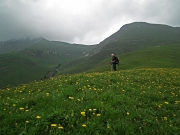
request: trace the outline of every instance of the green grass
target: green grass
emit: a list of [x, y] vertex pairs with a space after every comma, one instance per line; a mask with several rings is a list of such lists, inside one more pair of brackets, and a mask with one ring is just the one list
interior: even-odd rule
[[30, 46], [20, 49], [22, 50], [7, 53], [3, 54], [0, 54], [0, 88], [11, 86], [16, 86], [21, 84], [30, 82], [35, 80], [39, 80], [46, 75], [47, 72], [50, 71], [54, 70], [58, 65], [62, 65], [64, 63], [73, 59], [76, 59], [85, 55], [83, 52], [90, 53], [94, 52], [90, 49], [94, 49], [94, 46], [87, 46], [83, 45], [71, 44], [60, 42], [56, 42], [44, 40], [35, 43]]
[[160, 135], [169, 134], [179, 134], [180, 128], [180, 117], [179, 113], [180, 107], [180, 75], [180, 68], [145, 68], [147, 69], [125, 70], [114, 72], [106, 72], [100, 73], [96, 72], [92, 73], [87, 73], [72, 75], [62, 75], [45, 81], [35, 82], [11, 88], [0, 90], [0, 134], [26, 134], [31, 135], [38, 134], [94, 134], [135, 134], [156, 134]]
[[[59, 64], [65, 63], [65, 62], [76, 58], [81, 57], [83, 56], [83, 52], [85, 52], [89, 49], [93, 47], [89, 46], [73, 44], [70, 44], [62, 42], [48, 41], [41, 41], [43, 42], [38, 42], [30, 46], [24, 50], [18, 53], [18, 55], [25, 57], [35, 62], [39, 65], [44, 66], [50, 68], [57, 66]], [[26, 53], [31, 51], [36, 53], [36, 56], [28, 55], [31, 53]]]
[[125, 69], [128, 67], [131, 68], [138, 68], [147, 67], [145, 68], [151, 67], [162, 68], [160, 67], [173, 68], [180, 68], [180, 54], [178, 53], [180, 50], [180, 46], [178, 45], [169, 45], [165, 46], [161, 46], [153, 48], [143, 51], [139, 51], [127, 54], [125, 54], [120, 57], [122, 60], [122, 68]]
[[[176, 45], [170, 45], [155, 47], [145, 50], [138, 51], [117, 55], [119, 58], [120, 62], [119, 67], [117, 64], [117, 69], [120, 70], [132, 69], [143, 68], [163, 68], [161, 67], [168, 68], [180, 68], [180, 45], [178, 44]], [[104, 59], [89, 70], [90, 72], [95, 71], [99, 71], [97, 72], [104, 71], [110, 71], [111, 69], [111, 67], [109, 63], [111, 60], [111, 56], [109, 56], [109, 58]]]
[[[8, 85], [12, 86], [18, 84], [23, 84], [25, 79], [27, 83], [28, 82], [39, 79], [45, 76], [49, 76], [50, 71], [57, 71], [57, 67], [60, 67], [57, 75], [62, 74], [72, 74], [77, 73], [98, 71], [101, 72], [106, 71], [110, 71], [110, 67], [109, 62], [111, 59], [110, 54], [114, 53], [116, 55], [120, 57], [120, 67], [118, 67], [118, 70], [122, 69], [124, 70], [128, 69], [143, 68], [151, 67], [156, 68], [179, 68], [180, 62], [180, 46], [179, 48], [180, 42], [179, 37], [180, 33], [180, 29], [164, 25], [144, 23], [145, 22], [137, 22], [125, 25], [112, 35], [97, 45], [88, 46], [75, 44], [71, 44], [63, 42], [49, 41], [45, 39], [41, 38], [32, 40], [27, 39], [25, 40], [13, 41], [6, 42], [1, 45], [2, 49], [1, 53], [9, 52], [13, 50], [17, 52], [11, 52], [10, 55], [12, 56], [11, 60], [11, 64], [4, 61], [0, 66], [1, 73], [0, 80], [0, 88], [5, 87]], [[24, 64], [17, 66], [17, 62], [14, 63], [13, 57], [24, 59], [24, 61], [27, 65]], [[9, 66], [7, 72], [2, 72], [7, 68], [7, 64]], [[2, 60], [3, 55], [0, 55], [0, 63]], [[36, 70], [31, 70], [34, 66]], [[84, 57], [85, 55], [89, 55], [88, 57]], [[13, 67], [17, 67], [17, 72], [15, 68]], [[22, 68], [24, 70], [19, 70]], [[155, 47], [159, 46], [159, 48]], [[32, 65], [28, 67], [28, 65]]]
[[0, 88], [4, 87], [17, 86], [21, 84], [30, 82], [34, 80], [40, 80], [43, 75], [47, 72], [48, 68], [44, 67], [41, 66], [26, 58], [21, 57], [13, 54], [3, 54], [5, 55], [0, 55]]

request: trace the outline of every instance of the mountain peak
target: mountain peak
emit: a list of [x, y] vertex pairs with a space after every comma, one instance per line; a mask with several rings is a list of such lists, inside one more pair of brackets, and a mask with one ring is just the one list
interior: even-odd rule
[[169, 40], [178, 41], [173, 39], [176, 38], [177, 38], [178, 34], [180, 37], [180, 28], [178, 27], [172, 27], [167, 25], [161, 24], [153, 24], [145, 22], [134, 22], [132, 23], [126, 24], [122, 26], [119, 30], [104, 40], [100, 43], [103, 46], [108, 44], [111, 42], [121, 41], [124, 40], [128, 41], [133, 40], [141, 40], [143, 39], [144, 41], [158, 39], [162, 41], [165, 40]]

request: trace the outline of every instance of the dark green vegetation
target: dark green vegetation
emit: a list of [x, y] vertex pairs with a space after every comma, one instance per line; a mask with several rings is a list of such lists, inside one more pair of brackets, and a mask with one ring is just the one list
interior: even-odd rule
[[[180, 130], [180, 61], [180, 29], [162, 25], [158, 25], [143, 23], [134, 23], [123, 26], [120, 30], [97, 45], [90, 46], [71, 44], [60, 42], [49, 41], [42, 38], [30, 41], [27, 44], [23, 43], [17, 47], [10, 48], [6, 46], [0, 54], [0, 87], [7, 87], [0, 90], [0, 134], [14, 134], [37, 135], [42, 134], [46, 135], [55, 134], [108, 134], [112, 134], [116, 135], [123, 134], [153, 134], [163, 135], [166, 134], [179, 134]], [[114, 53], [120, 58], [120, 64], [117, 72], [110, 72], [111, 68], [109, 63], [111, 59], [110, 54]], [[44, 80], [39, 81], [42, 76]], [[22, 83], [32, 82], [27, 84]]]
[[[168, 68], [180, 68], [180, 45], [168, 45], [166, 46], [161, 46], [152, 48], [145, 50], [137, 51], [123, 54], [119, 55], [120, 63], [117, 67], [118, 70], [132, 69], [141, 68], [159, 68], [163, 67]], [[110, 71], [111, 69], [110, 65], [109, 64], [110, 58], [107, 58], [98, 64], [93, 67], [90, 71]]]
[[42, 38], [31, 40], [30, 39], [14, 41], [8, 41], [0, 44], [0, 76], [0, 88], [8, 86], [16, 86], [16, 85], [30, 82], [36, 80], [44, 79], [62, 74], [70, 74], [86, 72], [99, 71], [109, 71], [111, 68], [109, 64], [110, 59], [110, 54], [113, 53], [120, 58], [120, 65], [118, 69], [130, 69], [148, 67], [165, 67], [180, 68], [180, 60], [179, 62], [180, 54], [179, 52], [180, 48], [180, 28], [177, 28], [164, 25], [143, 23], [144, 22], [137, 22], [125, 25], [119, 30], [115, 33], [97, 45], [87, 46], [84, 45], [70, 44], [62, 42], [49, 41]]
[[36, 42], [38, 42], [44, 38], [31, 39], [27, 38], [26, 39], [12, 40], [11, 40], [4, 42], [0, 42], [0, 54], [9, 52], [14, 51], [20, 50], [25, 48]]
[[[142, 67], [180, 67], [179, 60], [180, 41], [179, 36], [180, 38], [180, 28], [175, 28], [168, 26], [164, 25], [150, 24], [141, 22], [143, 23], [134, 23], [125, 25], [118, 31], [100, 43], [98, 46], [102, 47], [99, 52], [91, 57], [73, 61], [66, 63], [65, 67], [72, 67], [70, 68], [62, 68], [58, 73], [72, 73], [76, 72], [77, 73], [81, 72], [94, 71], [92, 70], [99, 71], [106, 71], [110, 70], [109, 62], [111, 53], [115, 53], [120, 59], [121, 65], [121, 69], [126, 69]], [[82, 63], [80, 61], [88, 61]], [[151, 61], [149, 64], [149, 59]]]
[[16, 86], [22, 83], [26, 83], [36, 79], [39, 80], [40, 80], [41, 75], [42, 76], [47, 72], [48, 68], [42, 66], [26, 58], [18, 56], [11, 54], [7, 54], [0, 56], [0, 68], [1, 66], [0, 74], [0, 86]]
[[19, 50], [19, 49], [15, 51], [7, 53], [0, 54], [0, 88], [7, 86], [16, 86], [23, 83], [27, 83], [32, 81], [50, 77], [55, 75], [57, 69], [65, 63], [70, 60], [75, 59], [82, 57], [84, 57], [88, 52], [91, 56], [92, 48], [93, 50], [94, 46], [90, 46], [71, 44], [60, 42], [50, 41], [44, 40], [46, 39], [42, 39], [35, 42], [33, 44]]
[[148, 68], [144, 69], [123, 70], [115, 72], [91, 73], [71, 75], [63, 75], [43, 81], [26, 84], [18, 87], [8, 88], [0, 91], [0, 135], [13, 134], [38, 135], [62, 134], [66, 135], [89, 134], [111, 135], [129, 134], [133, 135], [142, 134], [162, 135], [169, 134], [178, 135], [180, 130], [180, 68]]

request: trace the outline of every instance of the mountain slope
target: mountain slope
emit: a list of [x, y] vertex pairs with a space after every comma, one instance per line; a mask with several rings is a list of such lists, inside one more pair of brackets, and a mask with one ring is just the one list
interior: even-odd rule
[[26, 39], [10, 40], [4, 42], [0, 42], [0, 54], [5, 53], [7, 53], [13, 51], [18, 51], [22, 49], [26, 48], [31, 45], [35, 43], [46, 39], [42, 38], [37, 38], [33, 39], [27, 38]]
[[94, 53], [94, 47], [96, 46], [89, 46], [74, 44], [72, 44], [61, 42], [50, 41], [43, 39], [40, 40], [30, 45], [23, 45], [27, 47], [14, 51], [6, 53], [0, 54], [0, 74], [1, 72], [0, 81], [0, 88], [8, 85], [10, 86], [14, 86], [18, 85], [22, 83], [27, 83], [34, 80], [39, 80], [43, 78], [51, 77], [55, 75], [54, 70], [58, 67], [59, 67], [64, 63], [73, 59], [76, 59], [81, 57], [85, 57], [85, 55], [93, 55]]
[[40, 80], [40, 76], [41, 77], [47, 72], [48, 68], [44, 67], [41, 66], [26, 58], [17, 56], [18, 55], [10, 54], [6, 54], [4, 55], [0, 55], [0, 88], [3, 87], [8, 86], [8, 85], [12, 87], [13, 86], [17, 86], [17, 85], [30, 82], [34, 80]]
[[[20, 77], [16, 74], [20, 73], [31, 78], [27, 81], [20, 79], [19, 83], [26, 83], [35, 79], [48, 78], [54, 76], [58, 70], [58, 74], [80, 73], [81, 72], [94, 71], [98, 68], [102, 71], [109, 70], [110, 67], [109, 62], [111, 58], [110, 54], [113, 53], [121, 58], [122, 65], [121, 66], [122, 69], [136, 68], [143, 67], [169, 67], [167, 63], [173, 67], [179, 67], [179, 63], [177, 60], [179, 56], [177, 51], [175, 51], [173, 45], [176, 45], [177, 50], [179, 50], [180, 44], [180, 28], [177, 28], [164, 25], [156, 24], [152, 24], [140, 22], [137, 22], [125, 25], [118, 31], [97, 45], [88, 46], [75, 44], [71, 44], [63, 42], [51, 41], [41, 38], [35, 42], [22, 46], [25, 48], [17, 49], [9, 48], [10, 53], [8, 53], [9, 60], [3, 61], [8, 54], [0, 54], [0, 62], [2, 63], [0, 67], [2, 74], [4, 73], [6, 75], [0, 77], [1, 85], [0, 87], [4, 87], [9, 83], [2, 83], [8, 81], [12, 84], [18, 82], [13, 78]], [[148, 49], [159, 48], [160, 49], [153, 55], [140, 54], [142, 50], [147, 50], [143, 53], [149, 53]], [[8, 67], [8, 74], [3, 71], [4, 67]], [[139, 58], [140, 62], [134, 61], [131, 55], [135, 58]], [[156, 58], [159, 58], [158, 51], [161, 56], [164, 60], [159, 60]], [[166, 49], [163, 50], [162, 46], [168, 46], [170, 50]], [[14, 61], [13, 57], [17, 60], [21, 61], [23, 58], [23, 63]], [[130, 52], [140, 51], [137, 55]], [[148, 57], [152, 59], [152, 63], [145, 61], [149, 61]], [[35, 70], [31, 71], [31, 67], [36, 67]], [[175, 60], [169, 57], [170, 55], [174, 56]], [[172, 53], [170, 52], [166, 55], [166, 51], [172, 51]], [[154, 63], [160, 63], [160, 65], [158, 66]], [[27, 66], [29, 62], [31, 66]], [[23, 70], [18, 70], [22, 68]], [[16, 68], [17, 65], [17, 70], [15, 70]]]
[[[160, 68], [180, 68], [180, 44], [175, 44], [177, 45], [167, 45], [154, 47], [144, 50], [137, 51], [116, 55], [119, 57], [120, 61], [120, 63], [118, 67], [117, 65], [118, 70], [126, 69], [143, 68], [153, 68], [151, 67]], [[59, 73], [59, 74], [66, 73], [73, 73], [88, 72], [92, 72], [96, 71], [101, 72], [106, 71], [110, 71], [111, 69], [110, 60], [111, 62], [111, 57], [110, 54], [108, 58], [104, 58], [102, 61], [96, 62], [100, 59], [93, 60], [96, 58], [94, 58], [95, 56], [89, 58], [83, 59], [78, 60], [67, 63], [63, 66], [66, 67], [72, 67], [70, 68], [65, 68], [61, 67]], [[98, 64], [94, 64], [93, 66], [93, 62], [95, 62]], [[81, 61], [86, 61], [82, 63], [81, 62]], [[100, 57], [100, 53], [98, 56]], [[80, 63], [78, 64], [75, 63]]]
[[165, 45], [170, 44], [175, 44], [180, 43], [180, 38], [179, 40], [180, 34], [180, 28], [177, 28], [164, 25], [156, 24], [152, 24], [140, 22], [137, 22], [129, 24], [122, 26], [119, 31], [118, 31], [108, 38], [103, 41], [108, 43], [102, 47], [101, 53], [107, 53], [111, 54], [112, 52], [116, 54], [120, 54], [135, 51], [150, 48], [152, 47]]
[[175, 43], [179, 43], [180, 41], [180, 39], [178, 38], [180, 34], [180, 28], [178, 27], [172, 27], [167, 25], [157, 24], [153, 24], [142, 22], [135, 22], [133, 23], [127, 24], [123, 26], [116, 32], [109, 37], [107, 38], [99, 44], [103, 44], [106, 45], [112, 42], [120, 42], [125, 43], [123, 42], [130, 43], [137, 43], [141, 42], [147, 44], [151, 44], [152, 46], [152, 43], [159, 44]]
[[[119, 67], [117, 64], [117, 69], [120, 70], [130, 69], [141, 68], [180, 68], [180, 46], [179, 44], [177, 45], [170, 45], [158, 47], [150, 48], [150, 49], [132, 52], [119, 55], [116, 55], [119, 57], [120, 61]], [[105, 59], [88, 71], [110, 71], [111, 67], [109, 63], [110, 59], [111, 60], [110, 56], [109, 58]]]
[[[72, 61], [68, 63], [65, 63], [64, 66], [65, 68], [60, 69], [59, 73], [71, 73], [84, 72], [94, 67], [98, 67], [95, 65], [99, 65], [103, 60], [108, 59], [109, 59], [110, 62], [110, 54], [114, 53], [116, 55], [120, 56], [121, 54], [125, 54], [131, 52], [142, 50], [146, 50], [151, 48], [164, 46], [176, 44], [178, 49], [180, 46], [180, 39], [177, 37], [180, 37], [180, 28], [177, 28], [165, 25], [156, 24], [152, 24], [141, 22], [134, 22], [136, 23], [127, 24], [120, 28], [121, 29], [97, 45], [97, 47], [100, 46], [99, 48], [101, 48], [100, 51], [91, 57], [84, 59], [83, 58], [78, 60]], [[69, 66], [71, 65], [75, 66], [73, 67]], [[72, 68], [67, 68], [67, 67], [71, 67]], [[128, 68], [127, 66], [126, 69]]]

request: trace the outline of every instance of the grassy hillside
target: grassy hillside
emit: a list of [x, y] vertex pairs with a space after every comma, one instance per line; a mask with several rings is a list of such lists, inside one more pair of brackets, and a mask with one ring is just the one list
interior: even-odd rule
[[160, 44], [178, 43], [180, 42], [180, 39], [178, 38], [180, 34], [180, 28], [178, 27], [172, 27], [167, 25], [157, 24], [153, 24], [142, 22], [135, 22], [133, 23], [127, 24], [123, 26], [116, 32], [106, 39], [100, 43], [106, 45], [112, 42], [127, 43], [132, 43], [136, 44], [140, 42], [144, 44], [145, 45], [141, 47], [149, 47], [146, 45], [150, 45], [152, 46], [157, 44], [161, 45]]
[[0, 42], [0, 54], [1, 54], [14, 51], [18, 51], [28, 47], [29, 46], [33, 44], [42, 40], [46, 40], [43, 38], [31, 38], [33, 39], [29, 38], [23, 38], [21, 39], [14, 40], [16, 39], [14, 39], [3, 42]]
[[[98, 69], [98, 71], [105, 71], [110, 70], [109, 62], [111, 58], [110, 59], [110, 54], [114, 53], [115, 54], [120, 57], [122, 63], [121, 68], [123, 69], [143, 67], [171, 67], [169, 66], [175, 67], [179, 67], [178, 51], [174, 50], [174, 45], [178, 45], [176, 47], [179, 51], [180, 39], [178, 38], [180, 35], [180, 28], [171, 27], [166, 25], [155, 24], [151, 24], [142, 22], [136, 22], [129, 24], [125, 25], [122, 27], [115, 33], [96, 46], [100, 48], [100, 51], [91, 57], [83, 59], [77, 59], [74, 61], [70, 61], [62, 65], [65, 67], [61, 67], [58, 74], [70, 73], [74, 73], [85, 72], [89, 70], [92, 71]], [[131, 57], [131, 52], [141, 51], [142, 50], [146, 50], [154, 48], [159, 48], [155, 51], [156, 53], [152, 55], [147, 54], [151, 52], [144, 52], [145, 54], [140, 53], [132, 54], [136, 56]], [[164, 47], [169, 46], [170, 50], [161, 49]], [[159, 60], [155, 61], [161, 56], [161, 61]], [[147, 62], [151, 58], [151, 63]], [[172, 53], [171, 50], [171, 44], [172, 46]], [[160, 52], [158, 55], [158, 50]], [[128, 53], [127, 57], [126, 56], [127, 52]], [[139, 63], [138, 61], [139, 58]]]
[[40, 77], [45, 76], [43, 75], [47, 72], [48, 68], [41, 66], [26, 58], [17, 56], [18, 55], [12, 54], [3, 54], [5, 55], [0, 55], [0, 88], [10, 86], [17, 86], [17, 85], [30, 82], [34, 80], [40, 80]]
[[16, 51], [4, 54], [0, 54], [0, 74], [1, 72], [0, 81], [0, 88], [8, 86], [16, 86], [20, 84], [27, 83], [35, 80], [39, 80], [46, 75], [48, 71], [54, 70], [55, 67], [60, 66], [64, 63], [70, 60], [75, 59], [82, 57], [86, 57], [84, 56], [88, 54], [91, 55], [94, 53], [93, 47], [94, 49], [94, 46], [89, 46], [73, 44], [63, 43], [65, 42], [60, 42], [50, 41], [43, 39], [25, 48], [18, 51]]
[[[69, 74], [85, 72], [90, 71], [109, 71], [110, 69], [109, 60], [110, 62], [110, 54], [113, 53], [120, 57], [121, 63], [120, 69], [128, 69], [146, 67], [179, 67], [179, 57], [180, 33], [180, 28], [177, 28], [164, 25], [144, 23], [142, 22], [137, 22], [125, 25], [118, 31], [97, 45], [88, 46], [75, 44], [71, 44], [63, 42], [49, 41], [45, 39], [41, 38], [34, 40], [25, 42], [16, 47], [12, 45], [13, 48], [9, 48], [9, 46], [2, 46], [7, 51], [17, 50], [9, 54], [12, 58], [7, 58], [12, 61], [10, 65], [8, 62], [3, 61], [0, 67], [0, 69], [4, 69], [7, 65], [9, 69], [9, 74], [3, 73], [4, 75], [0, 77], [1, 82], [0, 87], [5, 87], [8, 83], [12, 86], [14, 84], [24, 83], [24, 81], [17, 81], [13, 79], [17, 77], [17, 80], [21, 80], [17, 74], [20, 73], [29, 78], [24, 78], [23, 80], [27, 79], [32, 81], [38, 78], [48, 78], [54, 76], [58, 70], [58, 74]], [[24, 64], [20, 65], [19, 66], [17, 62], [13, 62], [13, 57], [17, 58], [28, 60], [23, 63], [29, 63], [37, 68], [31, 72], [32, 66], [28, 66]], [[11, 41], [8, 45], [12, 43], [16, 44], [21, 43], [21, 40], [17, 42]], [[14, 66], [18, 69], [22, 69], [24, 70], [15, 70]], [[0, 57], [4, 57], [7, 55], [2, 54]], [[173, 45], [177, 45], [174, 49]], [[44, 76], [40, 76], [43, 72]]]
[[180, 44], [180, 38], [179, 40], [180, 32], [180, 28], [167, 26], [168, 25], [152, 24], [141, 22], [136, 22], [134, 23], [127, 24], [123, 26], [115, 33], [100, 43], [100, 44], [104, 44], [104, 45], [101, 51], [102, 54], [111, 54], [112, 52], [116, 54], [122, 54], [124, 53], [136, 51], [151, 48], [156, 46], [160, 46], [172, 44]]
[[[167, 45], [154, 47], [146, 50], [132, 52], [123, 54], [117, 55], [120, 59], [120, 63], [117, 67], [118, 70], [132, 69], [137, 68], [146, 68], [150, 67], [163, 68], [163, 67], [168, 68], [180, 68], [180, 45], [178, 44], [176, 45]], [[111, 70], [111, 66], [109, 62], [111, 61], [111, 55], [109, 54], [104, 54], [104, 56], [101, 56], [101, 53], [99, 53], [89, 58], [72, 61], [61, 67], [59, 73], [73, 73], [88, 72], [99, 71], [97, 72], [109, 71]], [[85, 62], [81, 64], [81, 61], [85, 61]], [[67, 69], [66, 67], [72, 67]], [[108, 57], [108, 58], [105, 57], [109, 56]]]
[[179, 113], [180, 107], [180, 81], [180, 69], [170, 68], [171, 69], [153, 68], [149, 68], [147, 69], [125, 70], [114, 72], [92, 73], [71, 75], [67, 76], [60, 76], [44, 81], [31, 83], [16, 87], [0, 90], [0, 134], [42, 134], [46, 135], [51, 134], [70, 134], [74, 135], [79, 134], [130, 134], [134, 135], [141, 134], [156, 134], [160, 135], [169, 134], [179, 134], [180, 128], [180, 117]]
[[127, 67], [131, 69], [132, 68], [141, 68], [154, 67], [159, 68], [163, 67], [170, 68], [180, 68], [180, 52], [179, 54], [180, 49], [180, 45], [169, 45], [167, 46], [161, 46], [150, 49], [143, 51], [139, 51], [131, 53], [121, 55], [120, 58], [121, 60], [122, 58], [122, 69], [126, 69]]
[[43, 65], [41, 66], [52, 67], [56, 66], [59, 64], [61, 64], [67, 61], [78, 58], [83, 57], [87, 54], [89, 53], [93, 54], [93, 50], [94, 46], [88, 46], [75, 44], [71, 44], [62, 42], [51, 41], [43, 40], [45, 41], [38, 42], [30, 46], [24, 50], [18, 53], [21, 55], [30, 59], [38, 64]]

